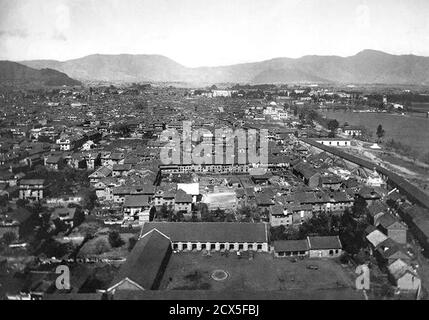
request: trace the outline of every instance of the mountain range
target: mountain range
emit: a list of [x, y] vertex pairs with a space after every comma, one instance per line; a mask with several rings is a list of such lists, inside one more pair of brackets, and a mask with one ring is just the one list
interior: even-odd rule
[[56, 86], [62, 86], [64, 85], [71, 86], [82, 85], [79, 81], [70, 78], [64, 73], [48, 68], [43, 68], [40, 70], [29, 67], [15, 62], [7, 61], [0, 61], [0, 85], [7, 86], [29, 86], [33, 87]]
[[295, 83], [332, 83], [355, 84], [415, 84], [422, 85], [429, 84], [429, 57], [410, 55], [395, 55], [373, 50], [364, 50], [353, 56], [348, 57], [332, 56], [306, 56], [299, 58], [279, 58], [258, 62], [231, 65], [227, 66], [190, 68], [182, 65], [169, 58], [159, 55], [132, 55], [128, 54], [112, 55], [105, 55], [97, 54], [67, 61], [43, 60], [22, 61], [18, 62], [34, 69], [50, 68], [63, 72], [75, 79], [82, 80], [116, 81], [129, 82], [183, 82], [197, 84], [232, 83], [264, 84]]

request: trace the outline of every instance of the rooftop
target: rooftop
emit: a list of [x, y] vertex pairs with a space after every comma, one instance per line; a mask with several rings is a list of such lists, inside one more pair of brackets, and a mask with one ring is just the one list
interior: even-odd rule
[[340, 240], [338, 236], [313, 236], [307, 238], [309, 243], [310, 249], [314, 250], [321, 249], [341, 249], [342, 245]]
[[163, 263], [169, 253], [167, 252], [172, 249], [170, 240], [154, 229], [149, 233], [140, 238], [127, 258], [126, 262], [122, 265], [117, 275], [110, 285], [115, 286], [123, 280], [128, 279], [136, 283], [143, 288], [147, 290], [156, 289], [157, 284], [156, 283], [159, 276], [159, 271], [164, 268]]
[[263, 223], [239, 223], [217, 222], [193, 222], [189, 223], [183, 222], [148, 222], [143, 226], [142, 235], [153, 229], [156, 229], [169, 237], [174, 242], [229, 242], [233, 243], [252, 242], [267, 242], [267, 226]]

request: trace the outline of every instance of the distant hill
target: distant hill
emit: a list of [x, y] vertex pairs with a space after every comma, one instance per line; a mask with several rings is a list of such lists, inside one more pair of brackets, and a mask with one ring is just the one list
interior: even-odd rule
[[371, 84], [429, 84], [429, 57], [410, 55], [393, 55], [373, 50], [365, 50], [351, 57], [328, 56], [305, 56], [297, 59], [285, 58], [279, 58], [258, 62], [216, 67], [206, 67], [192, 68], [186, 67], [166, 57], [158, 55], [131, 55], [127, 54], [115, 55], [92, 55], [77, 59], [62, 62], [53, 60], [24, 61], [20, 63], [33, 68], [50, 68], [64, 72], [74, 78], [82, 80], [123, 81], [132, 82], [144, 81], [165, 82], [212, 83], [247, 83], [251, 84], [270, 83], [338, 83]]
[[125, 81], [129, 82], [138, 81], [180, 81], [186, 77], [188, 69], [170, 59], [163, 56], [155, 55], [130, 55], [126, 54], [116, 55], [102, 55], [96, 54], [81, 58], [62, 62], [51, 60], [45, 60], [25, 61], [19, 62], [33, 68], [52, 68], [64, 72], [77, 79], [88, 80], [113, 81]]
[[56, 70], [46, 68], [39, 70], [14, 62], [8, 61], [0, 61], [0, 85], [7, 86], [61, 86], [65, 85], [70, 86], [81, 85], [79, 81], [72, 79], [65, 74]]

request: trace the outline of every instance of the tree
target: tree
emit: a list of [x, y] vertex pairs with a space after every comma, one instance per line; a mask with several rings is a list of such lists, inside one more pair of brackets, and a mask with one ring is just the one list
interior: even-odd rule
[[362, 127], [361, 130], [361, 139], [364, 140], [368, 141], [369, 140], [373, 137], [373, 132], [372, 132], [365, 127]]
[[235, 214], [231, 212], [228, 212], [226, 215], [226, 222], [235, 222], [236, 220]]
[[17, 238], [16, 234], [13, 232], [9, 231], [7, 232], [3, 235], [2, 240], [6, 243], [4, 244], [8, 245], [14, 242]]
[[293, 115], [296, 117], [298, 114], [298, 109], [295, 105], [293, 109]]
[[114, 248], [121, 247], [124, 243], [123, 239], [121, 237], [119, 232], [115, 230], [109, 232], [108, 239], [111, 246], [112, 247]]
[[300, 236], [298, 228], [292, 227], [285, 227], [284, 225], [280, 225], [280, 226], [270, 228], [270, 239], [271, 241], [282, 240], [295, 240], [302, 239]]
[[156, 216], [158, 220], [165, 220], [172, 221], [174, 218], [174, 211], [172, 205], [167, 206], [164, 202]]
[[153, 221], [156, 215], [156, 213], [157, 211], [155, 206], [152, 206], [149, 213], [149, 221]]
[[165, 203], [163, 204], [162, 205], [160, 209], [157, 213], [156, 217], [158, 218], [156, 219], [160, 219], [160, 220], [165, 218], [166, 216], [167, 218], [167, 213], [168, 209], [167, 205]]
[[83, 201], [83, 208], [91, 211], [95, 206], [97, 202], [98, 197], [97, 199], [96, 191], [93, 189], [89, 189], [85, 194]]
[[312, 110], [308, 113], [307, 118], [308, 122], [311, 123], [316, 120], [319, 116], [317, 112], [318, 111]]
[[48, 213], [43, 213], [45, 214], [41, 214], [39, 220], [38, 224], [38, 228], [36, 236], [37, 241], [38, 240], [49, 239], [50, 237], [50, 231], [51, 227], [50, 218], [51, 215]]
[[250, 218], [252, 214], [252, 209], [248, 206], [244, 206], [240, 208], [237, 213], [239, 213], [237, 214], [243, 218]]
[[0, 196], [0, 207], [4, 207], [7, 206], [9, 201], [8, 202], [8, 197], [6, 196]]
[[81, 233], [85, 236], [84, 237], [86, 240], [94, 238], [94, 236], [98, 230], [99, 228], [97, 224], [93, 223], [89, 224], [90, 223], [85, 223], [79, 228]]
[[213, 216], [215, 217], [216, 221], [220, 222], [224, 222], [226, 219], [226, 215], [225, 211], [219, 208], [218, 208], [214, 211], [213, 212]]
[[365, 230], [368, 225], [367, 221], [363, 219], [356, 219], [353, 213], [349, 210], [347, 208], [339, 220], [339, 236], [345, 250], [346, 251], [351, 254], [358, 254], [362, 248], [366, 247]]
[[[361, 197], [357, 197], [351, 209], [351, 214], [353, 218], [357, 219], [361, 218], [362, 219], [368, 218], [367, 217], [369, 213], [365, 199], [364, 199]], [[349, 212], [348, 208], [345, 212]]]
[[261, 217], [259, 213], [257, 212], [253, 212], [252, 214], [252, 218], [254, 222], [259, 222], [261, 221]]
[[[193, 222], [198, 222], [198, 217], [196, 212], [194, 211], [192, 211], [191, 220]], [[181, 220], [178, 219], [177, 221], [183, 221], [184, 217], [182, 213], [181, 216], [183, 217], [179, 219]]]
[[75, 216], [74, 214], [73, 221], [73, 227], [76, 227], [83, 223], [85, 220], [85, 215], [83, 211], [80, 207], [76, 207]]
[[16, 202], [16, 205], [19, 207], [24, 207], [28, 204], [28, 200], [20, 199], [19, 198]]
[[129, 238], [129, 240], [128, 251], [132, 251], [138, 240], [136, 237], [133, 237]]
[[109, 250], [109, 246], [105, 239], [103, 238], [101, 238], [97, 240], [95, 244], [95, 251], [97, 254], [101, 254]]
[[201, 220], [204, 222], [212, 222], [213, 220], [212, 214], [210, 212], [206, 203], [200, 203]]
[[53, 257], [60, 258], [66, 255], [71, 253], [73, 250], [73, 246], [69, 243], [61, 243], [52, 239], [50, 239], [43, 243], [42, 252], [48, 257]]
[[326, 236], [333, 235], [337, 234], [332, 226], [332, 216], [325, 213], [326, 212], [320, 212], [322, 213], [314, 214], [310, 219], [306, 221], [301, 225], [299, 229], [300, 237], [303, 238], [309, 235], [313, 235]]
[[335, 119], [331, 120], [330, 120], [327, 125], [328, 129], [333, 133], [338, 129], [339, 125], [338, 121]]
[[277, 227], [271, 227], [270, 230], [270, 240], [272, 241], [283, 240], [287, 240], [287, 237], [285, 231], [285, 226], [281, 225]]
[[381, 124], [379, 124], [377, 128], [376, 134], [378, 138], [378, 141], [382, 140], [380, 139], [383, 138], [385, 134], [385, 130], [383, 128]]

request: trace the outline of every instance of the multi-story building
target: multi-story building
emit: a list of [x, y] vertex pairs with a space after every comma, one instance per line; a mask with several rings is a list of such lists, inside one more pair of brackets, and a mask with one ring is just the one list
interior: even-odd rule
[[37, 201], [41, 200], [44, 196], [45, 187], [45, 180], [43, 179], [22, 179], [19, 184], [19, 198], [24, 200]]

